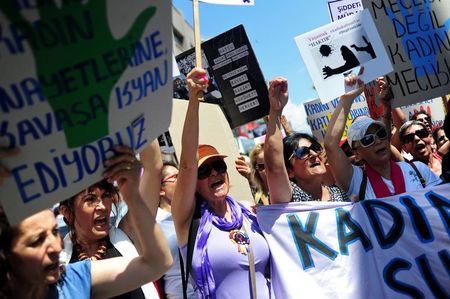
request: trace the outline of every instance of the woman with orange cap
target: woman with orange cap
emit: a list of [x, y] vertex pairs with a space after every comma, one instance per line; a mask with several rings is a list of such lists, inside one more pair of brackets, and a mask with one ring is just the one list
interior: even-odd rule
[[224, 158], [213, 146], [204, 144], [199, 146], [199, 98], [203, 90], [207, 89], [208, 83], [204, 69], [196, 68], [187, 75], [187, 84], [189, 88], [189, 103], [184, 125], [182, 137], [182, 150], [180, 160], [180, 166], [177, 184], [172, 204], [172, 212], [180, 248], [186, 254], [190, 227], [196, 206], [200, 211], [199, 226], [195, 236], [195, 244], [193, 252], [191, 273], [193, 277], [196, 291], [199, 298], [256, 298], [256, 289], [258, 293], [258, 298], [270, 298], [270, 286], [264, 275], [270, 254], [268, 246], [251, 211], [228, 195], [230, 183]]

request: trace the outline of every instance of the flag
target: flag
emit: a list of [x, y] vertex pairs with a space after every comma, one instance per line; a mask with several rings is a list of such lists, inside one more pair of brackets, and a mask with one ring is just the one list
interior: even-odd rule
[[199, 0], [199, 2], [201, 2], [213, 4], [217, 4], [234, 5], [244, 5], [248, 6], [250, 5], [254, 5], [254, 0]]

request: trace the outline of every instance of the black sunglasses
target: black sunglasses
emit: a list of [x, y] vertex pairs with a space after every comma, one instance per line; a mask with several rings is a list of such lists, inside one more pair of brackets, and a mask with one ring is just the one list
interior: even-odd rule
[[317, 154], [321, 154], [323, 151], [323, 149], [321, 145], [316, 143], [312, 143], [309, 147], [305, 146], [301, 146], [295, 149], [289, 158], [289, 160], [294, 156], [298, 159], [304, 160], [309, 158], [311, 155], [311, 151], [315, 152]]
[[407, 144], [408, 143], [412, 142], [414, 139], [416, 134], [419, 138], [425, 138], [429, 136], [429, 131], [426, 129], [419, 129], [421, 130], [417, 130], [413, 133], [408, 134], [403, 136], [403, 143]]
[[218, 173], [221, 174], [225, 173], [227, 170], [227, 166], [224, 160], [216, 160], [209, 164], [205, 164], [201, 165], [198, 169], [198, 179], [201, 180], [208, 178], [210, 176], [213, 169]]
[[359, 141], [360, 145], [363, 147], [368, 147], [374, 144], [377, 138], [381, 140], [386, 139], [387, 137], [387, 132], [385, 128], [382, 127], [374, 133], [364, 135]]
[[255, 169], [259, 171], [263, 171], [265, 168], [265, 164], [263, 163], [259, 163], [255, 165]]

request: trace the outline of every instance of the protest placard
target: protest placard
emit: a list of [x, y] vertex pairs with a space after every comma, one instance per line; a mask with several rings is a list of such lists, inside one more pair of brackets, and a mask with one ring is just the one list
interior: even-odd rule
[[[214, 98], [218, 100], [232, 129], [249, 122], [263, 117], [268, 114], [269, 109], [268, 90], [257, 60], [243, 26], [241, 25], [202, 43], [202, 66], [207, 70], [210, 83], [205, 99]], [[176, 57], [179, 68], [182, 73], [186, 75], [195, 65], [195, 54], [193, 49], [192, 49], [181, 54]]]
[[352, 73], [359, 74], [360, 67], [364, 66], [364, 72], [360, 77], [363, 81], [368, 82], [380, 76], [392, 71], [392, 67], [372, 19], [368, 11], [365, 10], [357, 14], [352, 15], [338, 21], [326, 25], [304, 34], [297, 36], [295, 40], [299, 49], [304, 62], [313, 81], [320, 98], [323, 103], [330, 101], [348, 91], [344, 82], [344, 77]]
[[362, 6], [361, 0], [328, 0], [328, 7], [331, 21], [333, 22], [354, 14], [363, 10], [363, 4]]
[[[332, 101], [324, 104], [318, 99], [310, 101], [303, 103], [307, 117], [307, 122], [310, 127], [313, 134], [316, 139], [321, 143], [324, 139], [329, 122], [336, 107], [339, 101], [339, 98], [337, 98]], [[353, 103], [349, 114], [347, 120], [344, 132], [342, 138], [346, 139], [348, 126], [350, 126], [354, 118], [355, 118], [361, 115], [365, 115], [369, 116], [369, 112], [365, 98], [362, 94], [355, 99]]]
[[450, 92], [450, 1], [408, 1], [362, 0], [364, 8], [369, 10], [377, 27], [395, 71], [387, 75], [387, 79], [394, 93], [393, 107], [398, 107], [445, 95]]
[[91, 1], [63, 1], [59, 6], [53, 1], [40, 1], [32, 5], [27, 2], [5, 1], [0, 2], [0, 20], [2, 35], [0, 42], [0, 147], [20, 147], [20, 154], [16, 157], [2, 159], [2, 163], [12, 171], [12, 175], [0, 189], [1, 200], [10, 221], [14, 223], [32, 213], [65, 199], [102, 178], [104, 168], [103, 161], [113, 155], [112, 146], [125, 143], [138, 151], [149, 142], [167, 129], [170, 121], [172, 90], [172, 53], [171, 6], [167, 1], [159, 0], [154, 1], [112, 2], [104, 0]]
[[441, 97], [436, 98], [418, 103], [400, 107], [405, 115], [406, 119], [410, 119], [415, 113], [421, 111], [425, 111], [431, 117], [433, 128], [439, 127], [443, 125], [445, 117], [445, 109], [443, 101]]
[[258, 207], [257, 218], [271, 251], [271, 271], [272, 285], [276, 298], [298, 298], [299, 294], [306, 298], [448, 298], [450, 294], [449, 276], [450, 246], [449, 222], [450, 194], [449, 184], [386, 198], [373, 200], [365, 200], [355, 204], [349, 203], [337, 203], [309, 202], [282, 204]]

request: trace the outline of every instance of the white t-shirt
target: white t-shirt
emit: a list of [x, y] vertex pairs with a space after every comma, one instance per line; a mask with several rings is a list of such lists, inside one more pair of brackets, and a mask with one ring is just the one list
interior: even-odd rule
[[[411, 165], [407, 162], [396, 162], [400, 167], [404, 177], [405, 183], [405, 188], [406, 192], [419, 190], [424, 189], [416, 172]], [[431, 171], [429, 167], [423, 163], [418, 161], [413, 162], [421, 174], [425, 181], [426, 188], [434, 186], [442, 183], [441, 179]], [[360, 191], [360, 187], [362, 182], [363, 177], [363, 173], [362, 169], [356, 166], [352, 165], [353, 170], [353, 174], [352, 179], [347, 194], [351, 199], [354, 195], [358, 196]], [[364, 199], [375, 199], [376, 196], [372, 187], [369, 180], [367, 180], [366, 190]], [[391, 193], [394, 194], [395, 190], [392, 181], [381, 177]]]

